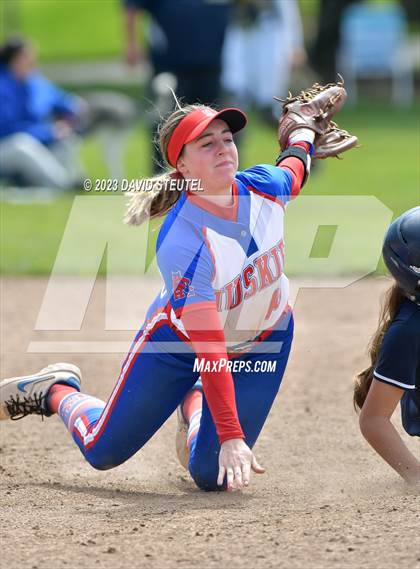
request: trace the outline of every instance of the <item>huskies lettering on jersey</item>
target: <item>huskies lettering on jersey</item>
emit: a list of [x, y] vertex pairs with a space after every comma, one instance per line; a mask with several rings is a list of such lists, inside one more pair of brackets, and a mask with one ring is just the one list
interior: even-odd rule
[[[263, 253], [243, 269], [240, 275], [238, 275], [221, 289], [215, 291], [217, 310], [219, 311], [232, 309], [238, 306], [244, 299], [246, 300], [255, 295], [258, 291], [266, 288], [271, 285], [279, 279], [283, 273], [284, 261], [284, 243], [281, 241], [268, 251]], [[276, 297], [273, 302], [270, 311], [274, 310], [278, 305], [279, 299]]]
[[228, 306], [232, 309], [239, 305], [242, 301], [242, 292], [241, 279], [239, 274], [235, 279], [227, 284], [224, 288], [227, 296], [227, 302]]
[[181, 300], [187, 297], [195, 296], [194, 289], [191, 285], [191, 280], [186, 277], [182, 277], [180, 271], [170, 273], [172, 274], [172, 287], [174, 292], [173, 295], [176, 300]]

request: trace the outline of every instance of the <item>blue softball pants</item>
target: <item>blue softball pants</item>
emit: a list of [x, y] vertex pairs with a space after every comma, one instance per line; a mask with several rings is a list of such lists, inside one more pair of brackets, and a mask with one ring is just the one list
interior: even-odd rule
[[[60, 404], [59, 413], [85, 458], [94, 468], [104, 470], [112, 468], [124, 462], [139, 450], [158, 430], [182, 402], [188, 392], [199, 379], [199, 373], [194, 370], [195, 354], [165, 322], [146, 335], [144, 329], [139, 332], [125, 361], [118, 381], [107, 403], [83, 393], [68, 394]], [[238, 371], [232, 370], [239, 419], [249, 447], [253, 447], [261, 431], [279, 389], [289, 356], [293, 335], [293, 317], [291, 312], [281, 320], [281, 325], [251, 351], [234, 359], [236, 367], [244, 367]], [[189, 469], [191, 475], [198, 487], [205, 490], [217, 490], [218, 460], [220, 447], [214, 423], [204, 396], [202, 414], [198, 433], [191, 443]]]

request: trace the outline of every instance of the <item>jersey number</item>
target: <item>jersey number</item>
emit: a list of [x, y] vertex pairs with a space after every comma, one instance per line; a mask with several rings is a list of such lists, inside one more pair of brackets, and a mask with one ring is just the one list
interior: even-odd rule
[[265, 319], [266, 320], [268, 320], [271, 316], [274, 311], [278, 309], [280, 305], [281, 295], [280, 289], [276, 289], [273, 293], [270, 302]]

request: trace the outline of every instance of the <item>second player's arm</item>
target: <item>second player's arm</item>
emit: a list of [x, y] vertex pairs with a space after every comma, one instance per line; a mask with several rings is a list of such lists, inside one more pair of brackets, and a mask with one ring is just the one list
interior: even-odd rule
[[364, 437], [382, 458], [409, 484], [420, 483], [420, 463], [407, 447], [393, 425], [390, 419], [404, 392], [402, 389], [384, 383], [374, 379], [360, 414], [359, 422], [361, 431]]

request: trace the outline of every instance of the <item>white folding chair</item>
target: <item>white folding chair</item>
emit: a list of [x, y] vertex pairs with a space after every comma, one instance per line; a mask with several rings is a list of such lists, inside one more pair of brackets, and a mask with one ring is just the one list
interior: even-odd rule
[[397, 4], [388, 2], [376, 4], [360, 4], [349, 6], [343, 16], [341, 34], [341, 44], [337, 54], [337, 69], [344, 77], [349, 95], [349, 103], [356, 103], [358, 96], [357, 78], [375, 78], [392, 77], [392, 100], [397, 105], [407, 105], [412, 102], [414, 92], [412, 62], [407, 43], [407, 26], [405, 13], [402, 7]]

